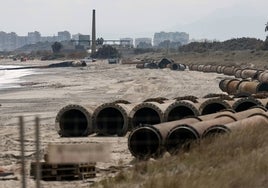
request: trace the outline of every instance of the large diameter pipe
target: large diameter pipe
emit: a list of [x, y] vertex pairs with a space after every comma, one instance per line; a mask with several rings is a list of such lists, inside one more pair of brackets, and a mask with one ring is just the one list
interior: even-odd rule
[[258, 70], [252, 69], [245, 69], [243, 70], [242, 70], [241, 74], [241, 78], [245, 79], [248, 78], [256, 78], [256, 76], [258, 72]]
[[230, 83], [228, 82], [237, 81], [237, 79], [233, 79], [229, 78], [228, 79], [224, 79], [219, 82], [219, 87], [223, 92], [227, 92], [227, 85]]
[[240, 83], [240, 80], [234, 79], [233, 79], [229, 81], [226, 86], [227, 88], [226, 87], [226, 91], [229, 95], [233, 95], [237, 93], [237, 88]]
[[116, 103], [112, 102], [114, 103], [105, 103], [97, 107], [92, 115], [92, 119], [94, 128], [96, 133], [102, 135], [113, 135], [124, 136], [127, 132], [129, 130], [130, 124], [129, 115], [130, 111], [134, 108], [135, 104], [130, 104]]
[[55, 123], [58, 134], [63, 137], [79, 137], [88, 136], [88, 135], [93, 133], [94, 131], [92, 124], [92, 107], [88, 106], [83, 106], [75, 104], [70, 104], [60, 109], [56, 116]]
[[257, 78], [259, 82], [268, 83], [268, 70], [264, 71], [260, 73], [259, 74]]
[[261, 101], [255, 98], [251, 97], [245, 97], [238, 99], [233, 103], [232, 108], [234, 111], [239, 112], [250, 109], [251, 108], [257, 106], [261, 106], [265, 107]]
[[222, 110], [229, 109], [231, 109], [232, 108], [230, 102], [224, 100], [219, 98], [210, 98], [208, 99], [201, 99], [199, 100], [200, 104], [199, 111], [201, 115], [204, 115], [218, 112]]
[[197, 104], [189, 100], [180, 100], [172, 103], [168, 106], [164, 113], [164, 121], [170, 122], [168, 121], [173, 121], [189, 117], [195, 117], [200, 115], [199, 113], [198, 106]]
[[264, 92], [268, 92], [268, 83], [262, 83], [255, 81], [244, 81], [246, 82], [241, 82], [238, 86], [237, 90], [239, 91], [237, 92], [243, 93], [247, 93], [254, 94]]
[[228, 67], [228, 66], [223, 69], [223, 74], [226, 75], [233, 76], [237, 68], [236, 68], [232, 66], [233, 67]]
[[128, 146], [129, 150], [134, 157], [141, 159], [147, 159], [151, 157], [155, 157], [153, 158], [160, 157], [165, 151], [165, 146], [164, 142], [168, 133], [172, 128], [177, 126], [181, 124], [194, 123], [200, 121], [198, 118], [189, 118], [185, 119], [169, 122], [153, 125], [149, 126], [139, 127], [133, 130], [130, 134], [128, 138]]
[[131, 111], [129, 117], [130, 117], [131, 125], [132, 129], [142, 125], [149, 124], [151, 125], [156, 124], [163, 122], [164, 122], [164, 112], [167, 107], [170, 104], [168, 103], [160, 104], [156, 102], [142, 102], [134, 107]]
[[231, 116], [229, 116], [225, 115], [218, 118], [217, 118], [211, 120], [194, 123], [189, 124], [185, 124], [172, 128], [167, 136], [165, 144], [166, 144], [166, 150], [171, 154], [176, 154], [181, 150], [188, 150], [190, 147], [191, 142], [193, 142], [199, 139], [204, 131], [209, 127], [218, 123], [229, 123], [237, 120]]
[[189, 146], [190, 142], [198, 140], [203, 134], [207, 129], [215, 125], [231, 123], [232, 122], [246, 118], [254, 114], [261, 113], [265, 113], [265, 110], [260, 108], [256, 108], [233, 114], [226, 114], [217, 116], [215, 119], [211, 119], [206, 121], [199, 122], [191, 124], [186, 124], [175, 127], [168, 133], [166, 140], [166, 148], [169, 153], [173, 154], [178, 152], [179, 150], [184, 149], [188, 149], [190, 145]]
[[234, 131], [243, 129], [247, 127], [253, 127], [268, 126], [268, 118], [267, 114], [257, 114], [250, 117], [234, 122], [226, 124], [220, 125], [216, 125], [209, 128], [203, 133], [202, 138], [213, 136], [220, 134], [229, 133]]

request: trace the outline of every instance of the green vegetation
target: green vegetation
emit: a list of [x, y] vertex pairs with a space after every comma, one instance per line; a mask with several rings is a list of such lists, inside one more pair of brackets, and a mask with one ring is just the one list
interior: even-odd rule
[[267, 127], [250, 127], [238, 132], [235, 132], [228, 135], [222, 135], [216, 138], [211, 138], [205, 139], [198, 143], [194, 144], [189, 152], [185, 153], [181, 153], [177, 156], [165, 156], [164, 158], [147, 162], [137, 162], [131, 169], [122, 171], [113, 178], [106, 179], [94, 185], [93, 187], [114, 188], [132, 187], [153, 188], [161, 188], [165, 187], [172, 188], [190, 188], [194, 187], [203, 188], [243, 188], [264, 187], [268, 186], [267, 176], [268, 168], [268, 131]]

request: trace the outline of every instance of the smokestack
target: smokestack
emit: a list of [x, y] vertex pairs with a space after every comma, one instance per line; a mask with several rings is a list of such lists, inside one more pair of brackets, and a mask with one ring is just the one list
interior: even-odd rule
[[91, 48], [91, 52], [92, 54], [96, 52], [96, 31], [95, 16], [95, 9], [93, 9], [92, 22], [92, 42], [91, 46], [92, 44]]

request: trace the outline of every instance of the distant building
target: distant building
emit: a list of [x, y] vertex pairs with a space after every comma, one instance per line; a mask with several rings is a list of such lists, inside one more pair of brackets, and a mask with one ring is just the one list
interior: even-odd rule
[[154, 41], [153, 39], [154, 46], [158, 46], [161, 43], [165, 41], [176, 42], [174, 43], [180, 42], [181, 44], [182, 45], [187, 44], [189, 41], [189, 34], [188, 34], [184, 32], [158, 32], [160, 33], [155, 33], [154, 36]]
[[125, 47], [133, 47], [133, 39], [131, 38], [120, 38], [120, 46]]
[[59, 42], [63, 41], [67, 41], [71, 40], [71, 34], [67, 31], [60, 31], [62, 32], [58, 32], [58, 40]]
[[136, 47], [143, 48], [148, 48], [152, 47], [152, 39], [150, 38], [136, 38], [135, 41], [135, 47], [138, 48]]
[[40, 32], [36, 31], [34, 32], [28, 32], [28, 44], [35, 44], [39, 42], [41, 42], [41, 36]]

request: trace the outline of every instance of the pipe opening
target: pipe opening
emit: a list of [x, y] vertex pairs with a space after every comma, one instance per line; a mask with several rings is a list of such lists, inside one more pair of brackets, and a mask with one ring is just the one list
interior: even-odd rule
[[152, 125], [156, 124], [161, 123], [161, 120], [159, 114], [153, 109], [146, 107], [147, 108], [142, 108], [136, 111], [136, 112], [133, 117], [133, 126], [134, 128], [141, 125], [146, 124]]
[[222, 105], [224, 104], [216, 103], [213, 103], [206, 105], [203, 109], [201, 113], [201, 115], [211, 114], [214, 113], [227, 109], [226, 106]]
[[173, 121], [178, 120], [183, 118], [196, 116], [195, 112], [190, 108], [186, 106], [179, 106], [175, 108], [170, 111], [168, 115], [167, 121]]
[[153, 156], [157, 155], [158, 151], [159, 151], [160, 143], [161, 142], [159, 137], [157, 133], [154, 131], [147, 128], [141, 128], [143, 129], [139, 129], [132, 134], [129, 139], [129, 149], [131, 152], [135, 157], [144, 159], [149, 158]]
[[267, 92], [268, 90], [268, 83], [260, 83], [258, 87], [257, 88], [257, 92]]
[[79, 110], [75, 109], [71, 109], [63, 113], [60, 120], [59, 119], [59, 124], [62, 136], [71, 136], [75, 137], [82, 136], [87, 136], [88, 122], [88, 121], [84, 113]]
[[180, 68], [180, 66], [178, 64], [174, 63], [172, 64], [171, 65], [171, 70], [179, 70]]
[[215, 137], [219, 135], [229, 133], [229, 130], [223, 127], [219, 126], [214, 126], [216, 127], [213, 127], [209, 129], [204, 133], [203, 138], [211, 137]]
[[104, 134], [112, 135], [117, 134], [121, 129], [122, 131], [125, 122], [122, 113], [117, 109], [110, 107], [108, 108], [106, 108], [100, 111], [96, 117], [96, 127], [98, 132], [99, 130], [99, 133]]
[[170, 133], [167, 138], [166, 143], [166, 147], [167, 151], [171, 154], [176, 154], [180, 151], [182, 150], [184, 151], [188, 151], [192, 142], [197, 140], [198, 138], [198, 137], [194, 130], [188, 127], [183, 126], [179, 126], [181, 127], [178, 127], [171, 132]]
[[246, 101], [246, 102], [241, 103], [237, 105], [234, 109], [236, 112], [239, 112], [247, 110], [253, 107], [259, 105], [255, 103], [250, 101]]

